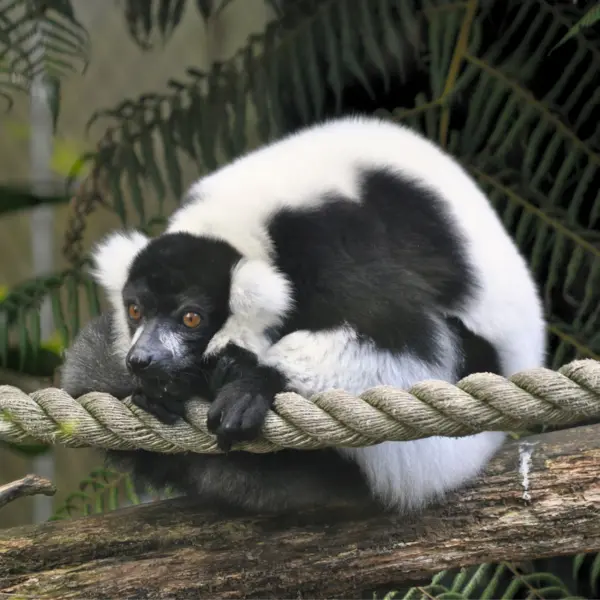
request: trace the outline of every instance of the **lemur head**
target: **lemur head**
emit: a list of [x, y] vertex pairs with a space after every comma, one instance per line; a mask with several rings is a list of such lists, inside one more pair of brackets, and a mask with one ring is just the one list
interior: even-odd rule
[[200, 379], [206, 382], [207, 355], [219, 350], [231, 337], [247, 338], [277, 324], [289, 306], [290, 297], [288, 281], [265, 262], [245, 259], [233, 246], [219, 239], [181, 232], [164, 234], [152, 239], [137, 232], [111, 234], [95, 250], [95, 278], [107, 292], [116, 315], [115, 324], [119, 334], [116, 344], [137, 386], [152, 396], [184, 394], [196, 388]]
[[151, 240], [135, 232], [127, 236], [120, 234], [111, 236], [96, 251], [96, 276], [108, 291], [115, 310], [120, 316], [121, 331], [126, 334], [117, 343], [127, 345], [125, 357], [126, 366], [140, 387], [155, 395], [161, 390], [172, 392], [176, 389], [194, 386], [194, 380], [202, 376], [202, 357], [212, 337], [223, 325], [228, 317], [232, 270], [241, 257], [235, 249], [223, 241], [182, 233], [164, 234]]

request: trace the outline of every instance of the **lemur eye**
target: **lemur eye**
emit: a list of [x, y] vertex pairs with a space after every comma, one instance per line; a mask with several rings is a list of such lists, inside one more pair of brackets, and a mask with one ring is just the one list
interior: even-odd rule
[[141, 310], [140, 308], [137, 304], [133, 303], [128, 305], [128, 314], [131, 319], [135, 321], [138, 321], [141, 317]]
[[186, 327], [191, 328], [195, 328], [199, 326], [201, 321], [200, 317], [197, 313], [191, 312], [187, 312], [183, 317], [183, 322]]

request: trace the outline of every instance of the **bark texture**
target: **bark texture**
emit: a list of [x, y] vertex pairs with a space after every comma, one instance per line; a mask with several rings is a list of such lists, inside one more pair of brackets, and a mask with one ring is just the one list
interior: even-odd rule
[[306, 598], [360, 597], [363, 590], [425, 578], [443, 569], [508, 559], [515, 561], [600, 550], [600, 426], [587, 426], [531, 437], [527, 441], [507, 443], [482, 476], [468, 488], [448, 496], [446, 503], [409, 518], [384, 513], [371, 506], [353, 503], [343, 506], [331, 506], [303, 514], [236, 516], [181, 500], [124, 509], [107, 514], [0, 531], [0, 592], [48, 598]]

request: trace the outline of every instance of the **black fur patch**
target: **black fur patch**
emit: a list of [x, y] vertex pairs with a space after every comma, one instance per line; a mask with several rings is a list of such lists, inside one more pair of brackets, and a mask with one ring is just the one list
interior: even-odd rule
[[432, 316], [461, 305], [472, 290], [474, 282], [459, 238], [442, 201], [415, 183], [389, 171], [372, 169], [362, 173], [361, 204], [329, 193], [325, 206], [300, 211], [284, 210], [271, 219], [269, 230], [277, 252], [278, 265], [293, 283], [297, 308], [281, 334], [301, 329], [321, 330], [349, 323], [360, 334], [374, 341], [379, 347], [395, 351], [409, 350], [425, 360], [431, 359], [437, 347]]
[[171, 233], [156, 237], [136, 256], [130, 268], [128, 281], [123, 290], [124, 301], [137, 300], [142, 304], [150, 317], [158, 315], [171, 317], [180, 315], [181, 307], [189, 304], [196, 305], [202, 312], [204, 330], [209, 339], [223, 324], [227, 316], [232, 267], [242, 256], [226, 242], [195, 236], [185, 233]]
[[457, 377], [460, 379], [472, 373], [487, 372], [502, 375], [502, 370], [499, 356], [493, 345], [482, 337], [475, 334], [470, 330], [458, 318], [451, 318], [446, 320], [459, 338], [464, 359]]

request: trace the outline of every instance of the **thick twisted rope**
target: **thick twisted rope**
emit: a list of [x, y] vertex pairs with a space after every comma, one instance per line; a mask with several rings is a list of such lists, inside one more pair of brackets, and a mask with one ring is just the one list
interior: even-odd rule
[[[374, 388], [357, 397], [343, 391], [333, 390], [316, 395], [309, 400], [295, 393], [281, 393], [275, 400], [274, 409], [268, 414], [260, 440], [236, 445], [236, 449], [259, 453], [289, 448], [306, 449], [367, 446], [386, 441], [404, 441], [438, 435], [458, 437], [491, 430], [519, 430], [538, 425], [567, 426], [586, 419], [600, 418], [600, 361], [580, 360], [569, 363], [557, 371], [541, 368], [527, 370], [507, 378], [487, 373], [476, 373], [461, 380], [455, 385], [439, 381], [422, 381], [407, 391], [385, 386]], [[115, 450], [142, 449], [165, 453], [193, 452], [204, 453], [220, 453], [213, 436], [206, 429], [207, 402], [198, 400], [189, 403], [186, 421], [167, 426], [132, 404], [130, 400], [120, 401], [107, 394], [89, 393], [76, 400], [57, 388], [42, 389], [28, 395], [13, 386], [0, 386], [0, 441], [60, 443], [70, 447], [96, 447]]]

